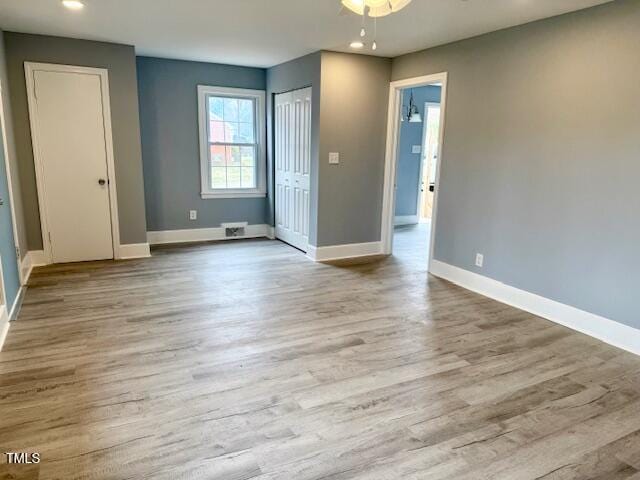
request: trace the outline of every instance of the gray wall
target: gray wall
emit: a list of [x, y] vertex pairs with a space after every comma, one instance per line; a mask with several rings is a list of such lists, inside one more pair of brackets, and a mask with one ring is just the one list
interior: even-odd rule
[[[317, 246], [325, 246], [378, 241], [380, 234], [389, 85], [391, 72], [391, 59], [377, 57], [330, 52], [322, 52], [319, 159], [318, 224]], [[340, 165], [327, 164], [329, 152], [340, 152]]]
[[15, 140], [23, 210], [25, 219], [28, 250], [42, 250], [42, 242], [30, 130], [24, 68], [24, 61], [65, 64], [108, 69], [111, 100], [112, 127], [117, 187], [120, 239], [122, 244], [141, 243], [146, 242], [146, 228], [139, 123], [135, 54], [132, 46], [56, 37], [5, 32], [4, 36]]
[[[640, 1], [620, 0], [612, 3], [397, 58], [393, 63], [393, 80], [444, 71], [449, 72], [445, 136], [443, 150], [435, 257], [439, 260], [634, 327], [640, 327], [640, 310], [637, 297], [640, 284], [640, 189], [638, 185], [640, 173]], [[484, 269], [473, 266], [476, 252], [485, 253]]]
[[[420, 169], [423, 153], [412, 153], [412, 146], [417, 145], [422, 146], [425, 116], [424, 102], [440, 103], [441, 87], [430, 85], [413, 89], [413, 98], [423, 118], [423, 123], [413, 123], [406, 121], [401, 123], [398, 147], [398, 161], [396, 177], [396, 197], [395, 216], [410, 216], [417, 215], [417, 204], [421, 181], [420, 176]], [[412, 89], [408, 89], [403, 92], [403, 105], [408, 108]]]
[[[152, 231], [197, 228], [218, 227], [221, 222], [246, 221], [250, 224], [266, 224], [267, 198], [201, 199], [201, 193], [197, 85], [203, 85], [266, 90], [265, 69], [143, 57], [138, 57], [137, 61], [145, 192], [147, 209], [146, 214], [148, 229]], [[192, 208], [198, 211], [198, 220], [189, 221], [189, 212]]]
[[[312, 119], [311, 152], [310, 217], [309, 236], [310, 245], [316, 245], [317, 237], [317, 218], [318, 168], [320, 117], [321, 64], [322, 56], [321, 52], [316, 52], [305, 56], [267, 69], [267, 118], [272, 119], [274, 95], [307, 87], [312, 87]], [[274, 225], [275, 221], [274, 206], [274, 180], [273, 176], [274, 148], [273, 123], [270, 119], [267, 123], [269, 188], [269, 196], [267, 208], [267, 218], [269, 223]]]

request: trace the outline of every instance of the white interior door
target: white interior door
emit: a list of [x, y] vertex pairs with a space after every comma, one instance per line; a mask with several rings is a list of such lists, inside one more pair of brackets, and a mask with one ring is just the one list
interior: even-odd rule
[[420, 222], [428, 221], [432, 218], [438, 151], [441, 108], [440, 104], [436, 103], [426, 102], [425, 107], [423, 140], [422, 151], [423, 156], [422, 161], [418, 210]]
[[275, 199], [276, 237], [303, 251], [307, 251], [309, 231], [311, 139], [311, 87], [277, 95], [275, 101], [275, 174], [276, 194]]
[[107, 162], [107, 125], [103, 103], [104, 99], [105, 77], [98, 73], [79, 73], [71, 68], [67, 71], [44, 67], [27, 68], [27, 80], [31, 82], [30, 109], [35, 154], [37, 158], [39, 200], [45, 204], [41, 206], [43, 237], [47, 236], [52, 263], [94, 260], [114, 258], [110, 197], [110, 186]]

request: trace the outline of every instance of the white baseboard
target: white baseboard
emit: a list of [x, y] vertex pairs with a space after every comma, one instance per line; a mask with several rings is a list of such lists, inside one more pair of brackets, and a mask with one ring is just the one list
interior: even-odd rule
[[26, 285], [28, 281], [33, 266], [31, 263], [28, 252], [20, 260], [19, 266], [20, 270], [20, 275], [21, 285]]
[[21, 286], [17, 294], [13, 304], [10, 309], [8, 313], [8, 317], [11, 322], [16, 319], [22, 304], [24, 294], [26, 291], [26, 286]]
[[[34, 250], [32, 251], [28, 251], [24, 258], [21, 261], [21, 274], [22, 284], [26, 285], [30, 276], [31, 272], [34, 267], [49, 265], [50, 263], [43, 250]], [[122, 259], [145, 258], [150, 256], [149, 243], [140, 243], [138, 244], [123, 244], [119, 246], [118, 259]]]
[[361, 243], [318, 247], [308, 244], [307, 257], [317, 262], [337, 260], [382, 254], [382, 245], [380, 241], [375, 242]]
[[9, 317], [6, 309], [4, 305], [0, 305], [0, 351], [1, 351], [9, 329], [10, 324], [9, 321]]
[[535, 294], [513, 287], [492, 279], [436, 260], [432, 260], [430, 271], [435, 276], [445, 279], [470, 290], [562, 325], [600, 340], [604, 342], [640, 356], [640, 330], [617, 322]]
[[245, 228], [245, 235], [240, 237], [225, 237], [225, 231], [224, 227], [158, 231], [151, 231], [147, 232], [148, 244], [153, 245], [179, 243], [201, 242], [219, 240], [228, 240], [263, 237], [273, 238], [273, 227], [265, 224], [257, 224], [255, 225], [247, 225]]
[[150, 257], [150, 247], [149, 243], [139, 243], [137, 244], [121, 244], [119, 248], [119, 255], [118, 259], [123, 260], [128, 259], [145, 258]]
[[417, 215], [410, 215], [406, 216], [395, 216], [394, 219], [394, 226], [409, 225], [419, 224], [419, 219]]
[[267, 225], [267, 238], [273, 240], [276, 238], [275, 233], [275, 227], [270, 225]]
[[43, 250], [35, 250], [33, 251], [28, 251], [26, 255], [22, 258], [21, 263], [21, 275], [22, 285], [26, 285], [30, 276], [31, 272], [34, 267], [43, 266], [49, 264], [49, 262]]

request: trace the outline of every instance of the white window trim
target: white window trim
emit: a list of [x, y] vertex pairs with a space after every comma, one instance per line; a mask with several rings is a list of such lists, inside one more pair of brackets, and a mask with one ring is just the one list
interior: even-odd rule
[[[198, 85], [197, 89], [198, 95], [198, 111], [200, 146], [201, 186], [201, 198], [206, 199], [266, 197], [266, 164], [265, 91], [247, 89]], [[256, 108], [256, 123], [257, 141], [257, 189], [211, 189], [209, 182], [209, 149], [206, 100], [207, 95], [224, 96], [239, 98], [249, 98], [255, 100]]]

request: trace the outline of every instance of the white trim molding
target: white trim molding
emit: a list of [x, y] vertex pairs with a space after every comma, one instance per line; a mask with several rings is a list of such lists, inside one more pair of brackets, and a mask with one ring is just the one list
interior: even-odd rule
[[119, 253], [120, 253], [118, 260], [123, 260], [141, 258], [147, 258], [151, 256], [150, 251], [150, 247], [149, 243], [140, 243], [136, 244], [121, 244]]
[[640, 356], [640, 330], [631, 327], [612, 320], [511, 286], [498, 281], [433, 259], [429, 273], [465, 288], [498, 301], [533, 314], [595, 338], [609, 344]]
[[47, 256], [43, 250], [36, 250], [32, 251], [28, 251], [22, 259], [20, 264], [20, 268], [22, 280], [22, 286], [27, 285], [30, 276], [33, 268], [50, 264], [48, 260]]
[[20, 244], [18, 232], [18, 226], [17, 217], [15, 209], [15, 199], [13, 185], [13, 179], [11, 165], [11, 153], [9, 150], [9, 146], [7, 132], [7, 125], [5, 113], [5, 104], [4, 99], [5, 91], [3, 88], [2, 80], [0, 78], [0, 122], [3, 145], [3, 149], [8, 192], [12, 223], [14, 243], [16, 250], [16, 256], [15, 258], [20, 275], [21, 284], [24, 283], [20, 266], [20, 256], [22, 253], [20, 250]]
[[173, 230], [159, 231], [151, 231], [147, 232], [148, 244], [153, 245], [179, 243], [208, 242], [208, 241], [229, 240], [264, 237], [273, 238], [273, 227], [265, 224], [245, 225], [245, 236], [225, 237], [225, 227]]
[[402, 90], [409, 88], [415, 88], [430, 85], [441, 85], [441, 103], [439, 142], [439, 153], [437, 159], [435, 186], [430, 234], [429, 261], [430, 266], [433, 259], [439, 193], [440, 187], [440, 174], [444, 148], [444, 140], [448, 74], [445, 72], [390, 82], [388, 111], [383, 192], [383, 202], [381, 220], [381, 233], [382, 253], [391, 255], [393, 246], [394, 220], [396, 197], [396, 181], [401, 110], [402, 104]]
[[307, 257], [316, 262], [322, 262], [345, 259], [355, 258], [382, 254], [382, 245], [380, 241], [375, 242], [361, 243], [317, 247], [312, 245], [308, 245]]
[[0, 305], [0, 351], [1, 351], [8, 332], [10, 326], [9, 317], [6, 309], [4, 305]]
[[[233, 198], [257, 198], [266, 197], [267, 188], [266, 161], [266, 125], [265, 121], [266, 115], [266, 91], [261, 90], [201, 85], [197, 86], [201, 181], [201, 198], [206, 199]], [[251, 100], [254, 104], [254, 143], [221, 142], [216, 144], [221, 146], [242, 145], [255, 148], [255, 160], [256, 188], [235, 188], [213, 189], [210, 184], [211, 169], [210, 162], [210, 147], [215, 144], [209, 141], [209, 109], [207, 100], [210, 96], [238, 98]]]
[[0, 305], [0, 351], [1, 351], [10, 327], [10, 322], [16, 319], [22, 304], [23, 296], [26, 289], [25, 287], [21, 286], [9, 312], [5, 305]]
[[24, 295], [26, 291], [26, 286], [21, 286], [14, 300], [14, 302], [9, 312], [8, 311], [9, 322], [17, 319], [19, 312], [21, 308]]
[[404, 216], [395, 216], [394, 221], [394, 226], [411, 225], [418, 224], [419, 220], [418, 215], [408, 215]]

